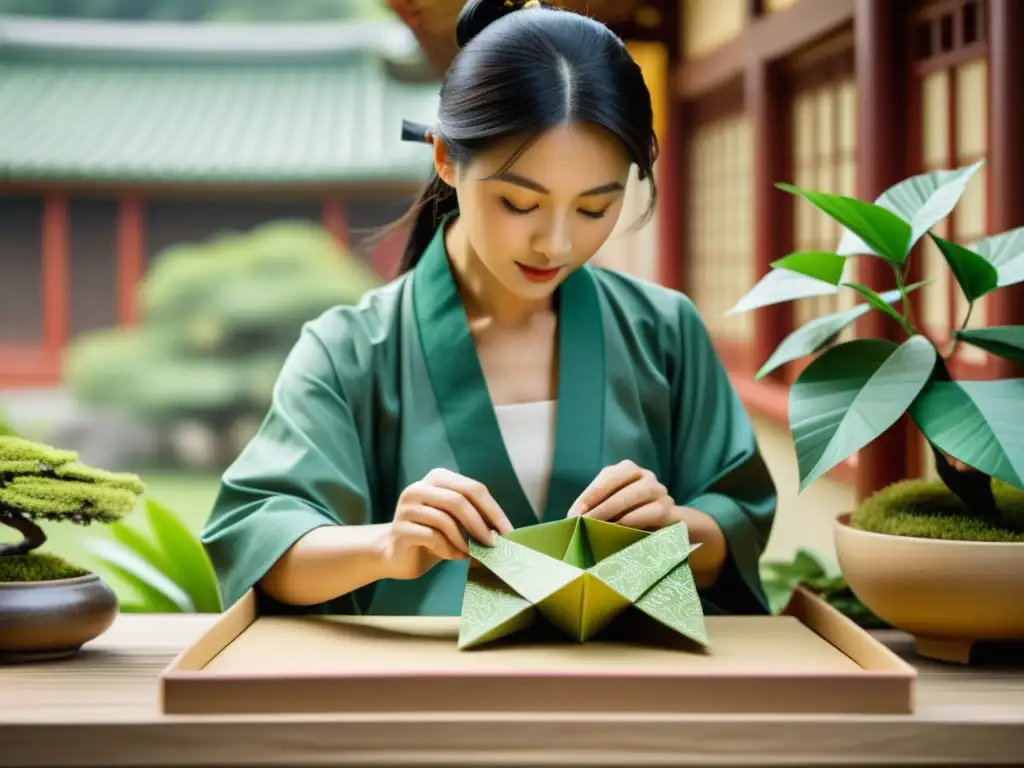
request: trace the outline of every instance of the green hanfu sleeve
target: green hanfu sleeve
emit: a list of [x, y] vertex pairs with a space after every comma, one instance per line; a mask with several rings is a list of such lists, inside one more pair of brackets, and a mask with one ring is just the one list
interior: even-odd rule
[[[201, 538], [214, 567], [225, 608], [255, 587], [262, 611], [293, 612], [297, 610], [277, 603], [259, 589], [257, 583], [294, 542], [318, 526], [368, 523], [372, 514], [366, 460], [344, 379], [319, 333], [308, 323], [283, 365], [273, 391], [271, 404], [258, 432], [223, 475], [219, 490]], [[357, 613], [356, 592], [328, 606], [304, 607], [303, 612]]]
[[701, 592], [708, 613], [765, 614], [771, 610], [760, 579], [759, 564], [771, 530], [777, 503], [776, 488], [756, 442], [751, 422], [725, 371], [704, 324], [692, 303], [685, 298], [680, 305], [680, 346], [672, 380], [674, 426], [671, 494], [678, 505], [694, 508], [711, 516], [723, 530], [728, 549], [727, 559], [714, 586]]

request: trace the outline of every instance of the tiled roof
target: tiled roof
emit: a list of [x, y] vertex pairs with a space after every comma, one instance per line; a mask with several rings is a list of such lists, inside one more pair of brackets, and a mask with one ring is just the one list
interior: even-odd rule
[[50, 180], [143, 183], [318, 183], [419, 182], [430, 168], [430, 152], [399, 140], [403, 117], [429, 123], [436, 113], [438, 83], [400, 81], [391, 75], [391, 60], [416, 54], [410, 33], [401, 24], [382, 22], [246, 26], [15, 20], [0, 17], [0, 180]]

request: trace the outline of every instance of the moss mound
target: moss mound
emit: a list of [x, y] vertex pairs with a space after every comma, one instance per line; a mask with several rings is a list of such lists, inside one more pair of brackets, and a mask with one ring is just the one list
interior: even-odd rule
[[68, 561], [52, 553], [34, 552], [29, 554], [0, 557], [0, 583], [20, 583], [36, 581], [49, 581], [70, 578], [87, 575], [89, 571], [74, 565]]
[[[891, 535], [963, 541], [994, 542], [1024, 542], [1024, 534], [1013, 532], [993, 525], [980, 518], [971, 516], [961, 501], [939, 480], [932, 481], [913, 479], [895, 483], [866, 499], [851, 516], [851, 526], [860, 530]], [[992, 486], [997, 505], [1007, 516], [1024, 522], [1024, 491], [994, 479]]]

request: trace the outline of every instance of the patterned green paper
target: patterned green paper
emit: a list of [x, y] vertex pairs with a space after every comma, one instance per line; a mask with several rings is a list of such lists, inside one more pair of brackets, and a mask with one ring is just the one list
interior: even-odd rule
[[690, 545], [686, 525], [681, 522], [652, 533], [581, 516], [517, 529], [497, 539], [492, 548], [470, 540], [470, 552], [474, 560], [464, 593], [458, 648], [470, 648], [492, 642], [543, 621], [583, 643], [615, 621], [628, 621], [633, 608], [704, 647], [708, 642], [703, 612], [689, 563], [689, 556], [699, 545]]

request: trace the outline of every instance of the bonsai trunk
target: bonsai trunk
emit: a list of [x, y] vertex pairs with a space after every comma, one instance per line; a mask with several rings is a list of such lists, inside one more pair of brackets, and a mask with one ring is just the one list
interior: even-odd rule
[[22, 541], [9, 544], [0, 544], [0, 556], [6, 556], [23, 555], [41, 546], [46, 540], [46, 534], [36, 523], [22, 514], [8, 508], [0, 507], [0, 523], [18, 530], [23, 536]]

